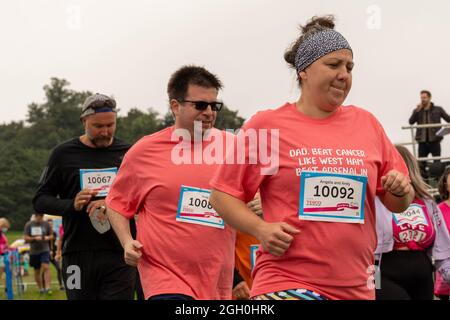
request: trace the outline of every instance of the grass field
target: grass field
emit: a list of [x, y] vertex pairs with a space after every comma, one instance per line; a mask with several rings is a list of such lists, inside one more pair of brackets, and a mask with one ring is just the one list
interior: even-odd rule
[[[64, 291], [59, 290], [59, 285], [57, 279], [57, 275], [56, 270], [52, 264], [50, 264], [51, 280], [51, 288], [53, 292], [51, 295], [40, 295], [40, 294], [34, 279], [34, 272], [33, 268], [29, 267], [28, 275], [23, 277], [23, 282], [25, 285], [25, 289], [24, 293], [22, 297], [18, 297], [15, 290], [14, 293], [14, 299], [17, 300], [66, 300], [66, 295]], [[15, 240], [24, 238], [22, 231], [8, 231], [6, 234], [9, 244], [12, 244]], [[7, 298], [5, 291], [5, 275], [4, 273], [0, 282], [0, 300], [6, 300]]]

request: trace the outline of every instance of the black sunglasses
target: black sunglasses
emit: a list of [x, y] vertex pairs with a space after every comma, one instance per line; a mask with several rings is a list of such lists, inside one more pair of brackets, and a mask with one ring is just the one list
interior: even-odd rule
[[179, 102], [183, 103], [188, 102], [188, 103], [192, 103], [195, 107], [196, 110], [202, 111], [206, 110], [210, 105], [212, 111], [217, 111], [217, 112], [221, 110], [223, 106], [223, 102], [217, 102], [195, 101], [184, 100]]

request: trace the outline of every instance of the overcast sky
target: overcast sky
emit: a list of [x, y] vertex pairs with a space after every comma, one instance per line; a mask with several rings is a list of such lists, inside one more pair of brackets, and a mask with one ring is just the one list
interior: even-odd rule
[[[360, 106], [374, 113], [381, 122], [393, 142], [410, 142], [410, 133], [402, 129], [419, 100], [419, 90], [428, 88], [432, 93], [435, 104], [443, 106], [450, 114], [450, 1], [446, 0], [376, 0], [372, 1], [362, 0], [166, 0], [0, 0], [0, 38], [2, 42], [0, 54], [0, 88], [1, 92], [0, 123], [26, 119], [28, 103], [44, 101], [43, 87], [53, 77], [66, 78], [74, 90], [87, 90], [114, 95], [124, 115], [132, 106], [144, 109], [151, 107], [163, 114], [167, 111], [166, 85], [171, 73], [184, 64], [200, 64], [217, 74], [225, 84], [221, 97], [233, 109], [239, 110], [240, 115], [247, 118], [259, 110], [277, 107], [287, 101], [295, 101], [299, 96], [294, 74], [283, 60], [283, 52], [298, 35], [298, 25], [316, 14], [335, 14], [337, 19], [337, 30], [344, 34], [353, 48], [355, 64], [353, 86], [346, 103]], [[450, 157], [450, 135], [443, 142], [443, 153]]]

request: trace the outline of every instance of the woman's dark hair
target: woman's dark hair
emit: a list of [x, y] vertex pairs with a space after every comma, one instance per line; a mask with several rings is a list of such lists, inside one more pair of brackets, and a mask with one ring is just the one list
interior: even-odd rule
[[284, 54], [284, 58], [287, 63], [294, 69], [296, 69], [295, 64], [295, 60], [298, 49], [300, 45], [306, 38], [315, 33], [328, 29], [334, 29], [335, 25], [334, 21], [335, 19], [333, 15], [328, 15], [324, 16], [315, 16], [310, 19], [305, 26], [300, 26], [301, 34], [297, 40], [291, 44], [291, 45]]
[[443, 201], [449, 199], [449, 194], [447, 181], [450, 173], [450, 166], [447, 166], [444, 171], [443, 175], [441, 176], [439, 180], [438, 185], [439, 194], [441, 195]]

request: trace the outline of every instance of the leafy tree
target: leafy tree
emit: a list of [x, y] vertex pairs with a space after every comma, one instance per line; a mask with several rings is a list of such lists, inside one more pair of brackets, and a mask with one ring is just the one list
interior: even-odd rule
[[238, 111], [234, 111], [230, 110], [227, 106], [224, 106], [220, 112], [218, 114], [215, 126], [219, 129], [223, 130], [228, 129], [233, 129], [235, 130], [241, 127], [242, 127], [243, 123], [244, 123], [245, 119], [239, 116], [238, 115]]
[[160, 129], [162, 129], [174, 125], [175, 121], [174, 117], [171, 111], [169, 111], [171, 110], [167, 111], [160, 123]]

